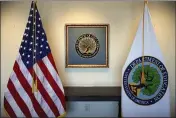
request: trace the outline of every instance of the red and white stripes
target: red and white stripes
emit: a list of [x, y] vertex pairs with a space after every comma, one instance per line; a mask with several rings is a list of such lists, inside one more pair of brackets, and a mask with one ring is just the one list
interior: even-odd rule
[[[37, 62], [33, 67], [34, 68], [27, 69], [22, 60], [20, 54], [18, 55], [15, 63], [13, 69], [13, 71], [8, 82], [6, 92], [5, 90], [4, 99], [4, 107], [10, 117], [24, 117], [24, 116], [28, 118], [35, 117], [39, 117], [43, 118], [48, 117], [57, 117], [65, 113], [65, 98], [64, 91], [61, 80], [60, 80], [56, 67], [51, 53], [40, 61]], [[38, 92], [32, 93], [32, 83], [33, 79], [32, 77], [33, 73], [36, 75], [38, 84]]]

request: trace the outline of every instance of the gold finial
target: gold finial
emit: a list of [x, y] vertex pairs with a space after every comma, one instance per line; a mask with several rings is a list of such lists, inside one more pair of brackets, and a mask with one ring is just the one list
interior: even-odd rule
[[144, 4], [148, 4], [148, 0], [143, 1], [146, 3]]

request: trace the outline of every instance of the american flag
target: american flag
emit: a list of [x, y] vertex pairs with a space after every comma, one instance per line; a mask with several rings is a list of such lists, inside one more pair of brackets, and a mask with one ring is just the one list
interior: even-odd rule
[[17, 57], [14, 64], [13, 69], [7, 84], [7, 87], [4, 94], [4, 108], [7, 114], [11, 117], [28, 117], [26, 118], [37, 117], [43, 118], [50, 117], [56, 117], [61, 116], [66, 113], [65, 102], [65, 96], [63, 86], [58, 74], [54, 60], [52, 55], [51, 50], [47, 41], [47, 38], [44, 30], [42, 24], [38, 9], [37, 8], [36, 2], [32, 2], [29, 15], [28, 20], [26, 27]]

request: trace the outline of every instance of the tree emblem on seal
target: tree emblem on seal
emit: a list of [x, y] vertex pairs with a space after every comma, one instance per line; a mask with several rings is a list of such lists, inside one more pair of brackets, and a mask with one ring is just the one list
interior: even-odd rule
[[84, 34], [80, 36], [77, 40], [75, 46], [76, 51], [79, 56], [85, 58], [91, 58], [93, 57], [98, 53], [100, 45], [98, 40], [97, 37], [93, 36], [95, 35], [89, 34]]
[[129, 83], [129, 86], [134, 95], [136, 95], [137, 96], [139, 92], [141, 92], [145, 95], [150, 96], [154, 94], [157, 90], [160, 84], [160, 76], [158, 72], [155, 68], [148, 66], [150, 65], [145, 65], [147, 66], [144, 66], [144, 80], [142, 77], [142, 66], [139, 66], [135, 71], [132, 77], [132, 79], [135, 84], [136, 85], [130, 85]]

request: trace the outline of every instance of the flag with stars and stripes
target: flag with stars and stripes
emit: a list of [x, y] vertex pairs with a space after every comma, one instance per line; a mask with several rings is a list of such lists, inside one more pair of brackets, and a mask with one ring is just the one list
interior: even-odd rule
[[53, 57], [47, 39], [44, 29], [43, 30], [41, 19], [35, 2], [32, 2], [29, 16], [22, 42], [21, 43], [19, 51], [13, 67], [13, 70], [8, 81], [6, 89], [4, 95], [4, 108], [8, 116], [13, 117], [25, 117], [29, 118], [36, 117], [44, 118], [49, 117], [56, 117], [64, 115], [66, 110], [65, 101], [65, 95], [62, 83], [59, 77]]

